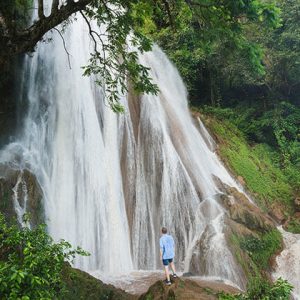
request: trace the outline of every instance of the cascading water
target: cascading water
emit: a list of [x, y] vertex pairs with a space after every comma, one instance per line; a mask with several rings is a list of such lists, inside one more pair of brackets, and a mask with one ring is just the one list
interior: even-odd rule
[[158, 95], [145, 95], [138, 98], [131, 93], [123, 101], [127, 111], [119, 117], [104, 105], [103, 91], [95, 84], [93, 78], [84, 78], [80, 67], [87, 64], [90, 43], [86, 25], [79, 16], [65, 33], [65, 41], [70, 55], [72, 70], [68, 65], [68, 60], [60, 38], [53, 33], [53, 41], [49, 44], [41, 43], [32, 58], [26, 58], [24, 69], [24, 90], [20, 93], [29, 105], [29, 109], [21, 136], [1, 152], [0, 162], [11, 165], [15, 168], [26, 168], [35, 174], [43, 191], [46, 221], [50, 234], [56, 239], [63, 238], [91, 253], [90, 257], [76, 260], [76, 265], [85, 270], [100, 270], [107, 274], [125, 273], [135, 269], [160, 269], [158, 242], [161, 225], [167, 226], [176, 240], [176, 262], [181, 271], [189, 271], [192, 257], [200, 240], [204, 246], [201, 250], [201, 264], [198, 268], [199, 275], [227, 279], [243, 288], [245, 284], [243, 273], [228, 249], [223, 232], [225, 211], [216, 199], [220, 191], [216, 183], [216, 177], [229, 186], [239, 187], [223, 166], [214, 151], [214, 143], [202, 123], [195, 122], [189, 114], [186, 89], [176, 69], [158, 47], [154, 46], [153, 51], [140, 56], [140, 62], [151, 68], [150, 74], [160, 90]]
[[160, 49], [156, 45], [152, 52], [143, 55], [140, 59], [141, 63], [151, 68], [151, 76], [160, 89], [159, 96], [150, 95], [142, 96], [139, 103], [139, 120], [132, 123], [137, 127], [133, 130], [137, 132], [136, 145], [136, 174], [137, 180], [136, 184], [135, 207], [132, 232], [134, 261], [139, 268], [155, 268], [159, 267], [157, 241], [159, 237], [161, 224], [167, 226], [175, 236], [177, 247], [177, 260], [185, 271], [189, 270], [190, 261], [196, 244], [201, 238], [205, 238], [206, 246], [201, 255], [206, 258], [202, 260], [201, 273], [208, 276], [216, 276], [226, 278], [244, 287], [243, 280], [231, 254], [226, 245], [223, 231], [224, 211], [215, 198], [220, 192], [213, 177], [218, 177], [222, 182], [238, 188], [235, 182], [222, 165], [214, 152], [210, 150], [206, 142], [212, 140], [207, 131], [202, 135], [189, 114], [186, 90], [177, 71]]
[[[18, 222], [23, 226], [25, 226], [26, 225], [23, 219], [24, 214], [26, 214], [27, 210], [28, 195], [26, 183], [23, 178], [23, 172], [21, 172], [18, 176], [16, 184], [14, 188], [13, 189], [13, 202], [14, 208], [16, 212]], [[20, 190], [22, 194], [21, 196], [20, 194]], [[30, 224], [27, 225], [30, 227]]]
[[26, 57], [24, 78], [26, 91], [21, 92], [29, 103], [29, 112], [24, 124], [24, 130], [21, 137], [3, 151], [2, 160], [7, 160], [7, 153], [11, 153], [8, 161], [16, 160], [21, 161], [20, 167], [27, 167], [35, 174], [43, 190], [46, 220], [50, 234], [56, 239], [64, 238], [74, 245], [79, 245], [91, 253], [90, 259], [78, 259], [76, 265], [84, 269], [99, 269], [109, 272], [126, 272], [132, 269], [129, 233], [124, 201], [118, 151], [118, 129], [117, 116], [103, 105], [102, 91], [96, 88], [92, 79], [82, 77], [81, 66], [86, 65], [89, 53], [89, 40], [86, 25], [81, 18], [68, 29], [65, 39], [70, 51], [72, 69], [69, 69], [66, 54], [59, 36], [53, 36], [53, 42], [49, 44], [41, 43], [32, 59]]
[[292, 284], [294, 288], [292, 294], [295, 300], [300, 300], [300, 284], [299, 280], [300, 276], [300, 263], [299, 259], [300, 247], [300, 234], [294, 234], [285, 231], [281, 228], [279, 228], [282, 234], [285, 247], [279, 256], [276, 257], [276, 269], [273, 275], [273, 279], [283, 278]]

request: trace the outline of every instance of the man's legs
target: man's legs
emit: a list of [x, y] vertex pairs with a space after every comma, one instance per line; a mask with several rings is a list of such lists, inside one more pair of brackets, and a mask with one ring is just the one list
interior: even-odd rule
[[173, 260], [170, 264], [173, 274], [176, 274], [175, 266]]
[[168, 265], [164, 265], [164, 268], [167, 281], [169, 282], [170, 280], [169, 270]]

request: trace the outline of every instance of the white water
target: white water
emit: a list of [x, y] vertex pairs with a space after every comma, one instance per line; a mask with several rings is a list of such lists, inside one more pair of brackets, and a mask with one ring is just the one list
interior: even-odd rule
[[275, 280], [281, 277], [291, 283], [294, 287], [293, 292], [294, 299], [299, 300], [300, 298], [300, 262], [299, 258], [300, 248], [300, 234], [293, 234], [285, 231], [280, 227], [279, 229], [283, 236], [284, 248], [280, 255], [276, 257], [276, 264], [277, 264], [275, 272], [272, 275]]
[[[126, 108], [125, 114], [118, 116], [104, 105], [103, 93], [91, 78], [83, 78], [81, 66], [86, 65], [90, 50], [86, 25], [79, 16], [77, 21], [69, 28], [65, 35], [66, 44], [71, 56], [71, 70], [68, 66], [68, 60], [59, 36], [53, 32], [53, 42], [49, 44], [40, 43], [34, 57], [26, 59], [24, 69], [24, 90], [20, 93], [29, 104], [29, 110], [20, 137], [1, 152], [0, 161], [21, 169], [27, 168], [36, 175], [43, 191], [46, 220], [50, 234], [56, 239], [63, 238], [91, 253], [90, 257], [76, 260], [76, 265], [85, 270], [98, 270], [105, 274], [128, 273], [135, 269], [155, 270], [160, 268], [158, 242], [161, 226], [168, 227], [176, 242], [176, 263], [180, 271], [189, 271], [194, 255], [201, 257], [197, 269], [198, 275], [221, 278], [244, 288], [246, 279], [227, 246], [223, 232], [225, 211], [216, 200], [220, 192], [214, 180], [215, 176], [228, 185], [239, 188], [213, 151], [215, 146], [204, 126], [194, 121], [189, 114], [186, 89], [176, 69], [158, 47], [140, 57], [140, 62], [152, 68], [150, 74], [159, 87], [160, 95], [146, 95], [138, 98], [131, 94], [123, 100]], [[197, 248], [199, 240], [203, 246]]]
[[[23, 226], [29, 226], [30, 229], [30, 224], [25, 223], [23, 219], [24, 213], [25, 215], [27, 211], [28, 195], [27, 186], [25, 181], [24, 180], [23, 176], [23, 172], [20, 172], [18, 176], [16, 184], [14, 188], [13, 189], [13, 203], [14, 207], [17, 217], [18, 222]], [[21, 191], [21, 196], [20, 194]]]

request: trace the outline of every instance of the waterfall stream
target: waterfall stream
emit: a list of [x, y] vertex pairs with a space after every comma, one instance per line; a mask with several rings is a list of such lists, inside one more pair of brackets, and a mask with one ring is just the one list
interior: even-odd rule
[[166, 226], [174, 237], [176, 245], [176, 264], [181, 271], [189, 271], [196, 244], [201, 240], [205, 246], [201, 250], [201, 264], [198, 275], [222, 278], [244, 288], [245, 279], [241, 268], [236, 262], [227, 245], [224, 234], [224, 209], [216, 199], [220, 192], [215, 178], [228, 185], [241, 189], [224, 167], [215, 153], [215, 144], [201, 121], [194, 120], [189, 113], [186, 90], [179, 73], [158, 46], [154, 46], [152, 51], [140, 56], [140, 63], [150, 67], [150, 74], [160, 91], [158, 95], [144, 95], [139, 97], [130, 92], [121, 99], [127, 111], [120, 115], [114, 114], [104, 103], [104, 93], [94, 82], [94, 78], [82, 77], [82, 66], [86, 65], [90, 51], [90, 42], [86, 25], [79, 15], [76, 20], [67, 30], [64, 36], [67, 48], [70, 53], [71, 70], [60, 36], [54, 32], [50, 34], [52, 43], [39, 43], [34, 56], [25, 58], [23, 88], [20, 92], [20, 100], [28, 104], [28, 110], [23, 127], [18, 137], [1, 151], [0, 161], [20, 169], [26, 168], [35, 174], [43, 192], [44, 209], [49, 233], [56, 239], [64, 238], [90, 252], [92, 256], [76, 259], [76, 266], [88, 271], [99, 270], [105, 274], [121, 274], [141, 269], [155, 270], [160, 268], [158, 242], [161, 226]]
[[284, 231], [281, 227], [277, 229], [279, 229], [283, 236], [283, 241], [285, 246], [284, 249], [279, 256], [276, 257], [276, 269], [274, 273], [273, 272], [273, 277], [275, 280], [281, 277], [289, 281], [294, 287], [292, 295], [294, 296], [294, 299], [299, 300], [300, 298], [300, 262], [299, 258], [300, 248], [300, 234], [294, 234]]

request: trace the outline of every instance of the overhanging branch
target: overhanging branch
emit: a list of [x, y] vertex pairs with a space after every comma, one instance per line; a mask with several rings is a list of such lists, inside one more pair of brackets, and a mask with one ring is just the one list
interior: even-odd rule
[[43, 0], [38, 0], [38, 15], [39, 19], [43, 19], [45, 17], [44, 14], [44, 9]]
[[51, 13], [53, 13], [58, 10], [59, 2], [59, 0], [53, 0], [51, 9]]
[[51, 13], [48, 17], [45, 17], [43, 11], [43, 1], [39, 0], [38, 5], [38, 10], [39, 20], [37, 21], [28, 28], [22, 31], [17, 32], [12, 35], [7, 35], [2, 37], [3, 42], [2, 45], [2, 52], [7, 55], [12, 56], [18, 54], [32, 51], [37, 43], [41, 40], [45, 33], [46, 33], [60, 24], [64, 21], [68, 19], [71, 15], [81, 10], [84, 10], [93, 0], [78, 0], [76, 3], [72, 0], [67, 2], [66, 6], [61, 6], [58, 10], [57, 0], [54, 0], [53, 3]]

